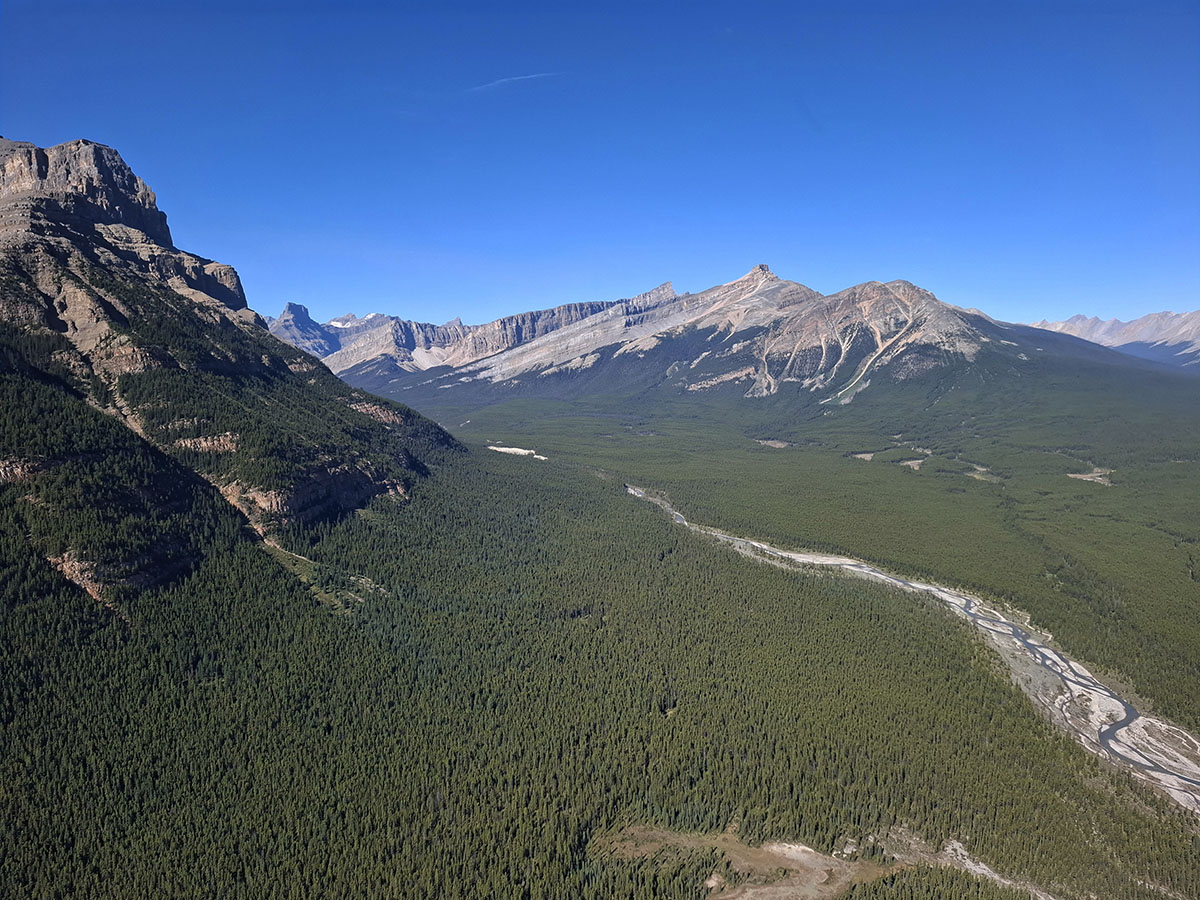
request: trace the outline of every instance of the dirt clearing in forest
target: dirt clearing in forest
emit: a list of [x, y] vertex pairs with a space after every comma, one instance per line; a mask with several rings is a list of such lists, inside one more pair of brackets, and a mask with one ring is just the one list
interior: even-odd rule
[[885, 866], [865, 861], [850, 861], [823, 854], [797, 843], [768, 843], [758, 847], [747, 845], [734, 833], [683, 833], [650, 826], [633, 826], [616, 833], [597, 838], [592, 842], [591, 853], [630, 859], [651, 857], [665, 850], [700, 851], [716, 850], [721, 853], [736, 876], [737, 883], [731, 885], [718, 870], [704, 883], [711, 891], [710, 900], [831, 900], [841, 895], [853, 885], [875, 880], [904, 867], [900, 865]]

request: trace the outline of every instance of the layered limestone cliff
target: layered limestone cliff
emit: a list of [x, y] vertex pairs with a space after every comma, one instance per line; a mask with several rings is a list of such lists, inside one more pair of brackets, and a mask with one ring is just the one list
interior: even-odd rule
[[151, 242], [168, 249], [173, 246], [165, 215], [157, 209], [155, 195], [144, 182], [133, 173], [114, 149], [85, 140], [77, 140], [44, 149], [29, 143], [0, 139], [0, 235], [28, 232], [62, 236], [85, 234], [97, 226], [126, 227], [137, 231]]
[[360, 319], [350, 314], [323, 324], [314, 323], [305, 307], [289, 303], [278, 318], [270, 321], [269, 329], [276, 336], [321, 359], [333, 372], [340, 373], [369, 361], [384, 361], [399, 371], [417, 371], [440, 366], [461, 366], [517, 346], [575, 323], [613, 306], [615, 302], [581, 302], [509, 316], [481, 325], [465, 325], [457, 318], [440, 326], [377, 314]]
[[[175, 248], [154, 194], [113, 149], [81, 139], [46, 149], [0, 138], [0, 373], [35, 379], [116, 418], [152, 446], [218, 488], [260, 533], [344, 514], [380, 495], [403, 497], [427, 466], [421, 455], [458, 446], [448, 435], [409, 409], [355, 391], [309, 357], [268, 334], [259, 316], [249, 309], [235, 269]], [[91, 572], [129, 570], [128, 583], [154, 571], [181, 571], [188, 563], [167, 559], [100, 561], [78, 556], [74, 569]], [[3, 480], [35, 479], [55, 468], [55, 458], [23, 458], [16, 448], [0, 447]]]

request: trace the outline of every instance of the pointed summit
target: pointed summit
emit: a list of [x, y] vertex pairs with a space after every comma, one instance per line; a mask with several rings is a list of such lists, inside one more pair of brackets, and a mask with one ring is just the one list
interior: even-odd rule
[[278, 317], [269, 323], [268, 330], [274, 335], [282, 340], [311, 354], [321, 357], [339, 350], [339, 337], [334, 329], [328, 328], [317, 323], [311, 318], [308, 308], [301, 304], [288, 302]]
[[772, 272], [767, 264], [763, 263], [757, 265], [747, 273], [736, 281], [752, 281], [761, 283], [769, 281], [779, 281], [780, 279]]

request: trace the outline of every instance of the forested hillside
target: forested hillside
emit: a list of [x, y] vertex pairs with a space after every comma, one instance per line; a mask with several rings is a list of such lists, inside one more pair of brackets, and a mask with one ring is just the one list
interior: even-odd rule
[[[176, 248], [153, 193], [111, 148], [81, 140], [46, 149], [0, 138], [0, 337], [7, 346], [5, 367], [44, 380], [48, 378], [102, 410], [217, 487], [264, 534], [296, 518], [308, 521], [345, 514], [381, 494], [403, 497], [425, 469], [425, 457], [453, 447], [454, 440], [410, 409], [378, 400], [346, 386], [312, 358], [269, 336], [261, 319], [248, 308], [236, 270]], [[16, 444], [5, 457], [26, 468], [41, 465]]]
[[[445, 465], [404, 507], [381, 500], [359, 517], [291, 532], [290, 549], [313, 559], [312, 582], [357, 598], [335, 612], [252, 542], [235, 538], [236, 520], [218, 509], [203, 560], [181, 581], [125, 597], [127, 618], [105, 609], [58, 576], [31, 547], [18, 521], [5, 525], [5, 712], [3, 881], [28, 896], [351, 896], [702, 897], [704, 880], [723, 865], [716, 853], [674, 854], [630, 860], [603, 853], [603, 836], [631, 824], [651, 823], [688, 833], [735, 829], [744, 841], [796, 839], [828, 853], [857, 842], [856, 856], [887, 862], [913, 832], [934, 849], [952, 837], [1003, 873], [1032, 880], [1061, 897], [1162, 897], [1154, 885], [1196, 896], [1200, 846], [1195, 823], [1100, 764], [1042, 723], [967, 629], [919, 600], [848, 581], [782, 572], [744, 560], [674, 528], [654, 510], [629, 502], [621, 486], [573, 468], [479, 454]], [[948, 896], [936, 871], [902, 880], [892, 896]], [[8, 484], [5, 509], [28, 487]], [[962, 880], [958, 896], [989, 896]]]

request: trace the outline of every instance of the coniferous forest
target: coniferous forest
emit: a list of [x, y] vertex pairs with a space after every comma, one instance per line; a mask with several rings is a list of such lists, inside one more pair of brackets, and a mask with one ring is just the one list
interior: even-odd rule
[[[0, 571], [4, 599], [0, 877], [13, 897], [703, 897], [705, 879], [724, 864], [715, 852], [672, 852], [631, 859], [607, 851], [609, 837], [646, 823], [686, 834], [735, 831], [748, 844], [785, 839], [891, 866], [906, 834], [935, 849], [953, 838], [995, 870], [1066, 898], [1200, 896], [1200, 839], [1194, 819], [1100, 763], [1042, 721], [967, 627], [921, 599], [850, 580], [776, 570], [709, 544], [628, 497], [622, 484], [583, 467], [446, 449], [407, 503], [380, 497], [360, 513], [314, 525], [294, 524], [271, 548], [205, 483], [60, 387], [11, 373], [2, 376], [5, 446], [29, 439], [27, 410], [35, 409], [45, 457], [62, 463], [2, 489]], [[58, 574], [46, 558], [86, 540], [92, 559], [105, 557], [104, 533], [186, 543], [192, 565], [148, 589], [129, 584], [97, 601]], [[918, 866], [854, 888], [851, 897], [1008, 897], [1012, 891], [942, 867]], [[71, 449], [80, 427], [104, 464]]]
[[0, 755], [0, 900], [1200, 900], [1200, 309], [1200, 6], [1193, 0], [670, 4], [121, 2], [0, 1]]

